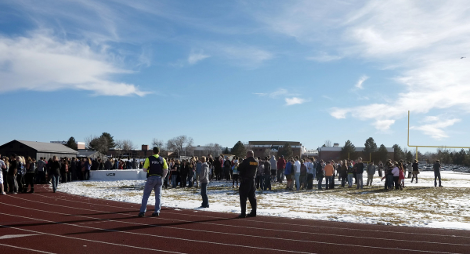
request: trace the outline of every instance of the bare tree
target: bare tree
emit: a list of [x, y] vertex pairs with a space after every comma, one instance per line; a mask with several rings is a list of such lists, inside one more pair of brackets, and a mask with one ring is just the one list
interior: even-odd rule
[[160, 140], [155, 138], [152, 140], [152, 144], [155, 148], [156, 147], [160, 148], [160, 150], [164, 150], [164, 144], [163, 140]]
[[187, 150], [185, 149], [190, 148], [194, 147], [193, 146], [193, 139], [190, 137], [185, 136], [187, 135], [182, 135], [171, 139], [167, 141], [167, 149], [170, 150], [174, 151], [178, 150], [179, 151], [178, 155], [182, 154], [181, 153], [181, 152], [185, 152], [185, 154]]
[[332, 147], [332, 142], [330, 140], [326, 140], [324, 144], [325, 147]]
[[207, 148], [206, 154], [210, 154], [214, 157], [218, 156], [222, 151], [222, 149], [220, 145], [216, 143], [210, 143], [205, 145]]
[[130, 140], [124, 140], [122, 141], [123, 145], [123, 150], [127, 152], [131, 151], [135, 149], [135, 147], [132, 141]]

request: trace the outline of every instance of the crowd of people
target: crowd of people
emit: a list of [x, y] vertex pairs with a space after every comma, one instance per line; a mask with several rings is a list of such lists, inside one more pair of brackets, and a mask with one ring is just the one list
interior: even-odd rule
[[[419, 167], [416, 160], [412, 163], [403, 161], [393, 162], [389, 160], [384, 163], [380, 161], [376, 164], [372, 161], [368, 163], [363, 162], [361, 157], [356, 160], [325, 161], [308, 158], [300, 159], [298, 156], [286, 159], [282, 157], [269, 156], [262, 158], [254, 158], [258, 163], [255, 181], [256, 190], [271, 190], [273, 182], [283, 183], [286, 179], [286, 190], [306, 190], [313, 189], [316, 180], [318, 190], [335, 188], [335, 181], [336, 177], [339, 182], [338, 186], [352, 188], [354, 184], [357, 189], [363, 189], [364, 174], [368, 175], [365, 186], [372, 186], [374, 175], [378, 175], [384, 183], [385, 190], [400, 189], [405, 188], [405, 177], [411, 178], [411, 183], [418, 182]], [[2, 194], [6, 193], [15, 194], [19, 192], [34, 193], [34, 184], [52, 183], [54, 192], [59, 184], [78, 180], [89, 180], [90, 170], [137, 169], [144, 167], [144, 161], [133, 159], [120, 159], [62, 158], [54, 157], [47, 160], [41, 157], [37, 162], [35, 158], [13, 155], [9, 157], [3, 157], [0, 161], [0, 167], [2, 167]], [[190, 158], [181, 160], [172, 158], [165, 158], [168, 163], [169, 172], [163, 180], [163, 188], [184, 188], [199, 187], [198, 179], [201, 172], [203, 163], [200, 158], [194, 156]], [[233, 188], [239, 188], [239, 173], [237, 168], [243, 159], [235, 156], [230, 157], [222, 155], [215, 158], [210, 154], [205, 159], [209, 169], [209, 180], [223, 180], [231, 182]], [[435, 180], [435, 186], [441, 185], [439, 160], [434, 164]]]

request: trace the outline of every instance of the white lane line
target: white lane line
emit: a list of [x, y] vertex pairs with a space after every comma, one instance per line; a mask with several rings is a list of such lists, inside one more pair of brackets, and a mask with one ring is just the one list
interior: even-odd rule
[[[403, 235], [404, 234], [409, 235], [432, 236], [437, 236], [441, 238], [443, 237], [458, 238], [470, 239], [470, 237], [464, 236], [453, 235], [443, 234], [421, 233], [414, 233], [399, 231], [383, 230], [361, 229], [350, 228], [346, 227], [328, 226], [313, 226], [302, 224], [289, 223], [275, 222], [270, 222], [258, 220], [249, 220], [252, 222], [266, 224], [285, 225], [290, 227], [295, 226], [313, 228], [311, 227], [320, 228], [337, 229], [353, 231], [367, 232], [386, 233], [390, 233]], [[196, 217], [200, 218], [201, 217], [213, 218], [222, 219], [228, 219], [223, 217], [200, 215], [195, 215], [187, 214], [183, 212], [179, 212], [179, 209], [177, 210], [170, 208], [176, 213], [181, 213], [187, 216]], [[90, 204], [111, 207], [125, 209], [129, 209], [128, 207], [124, 207], [108, 205], [92, 203], [86, 203]], [[87, 199], [90, 200], [97, 200], [96, 198], [92, 198], [84, 196], [80, 196], [66, 193], [65, 194]], [[53, 199], [60, 199], [65, 201], [74, 202], [63, 198], [54, 197]], [[113, 202], [118, 202], [118, 201], [102, 199], [103, 200]], [[38, 195], [48, 198], [52, 198], [40, 194]], [[135, 204], [134, 202], [129, 204]]]
[[[267, 239], [290, 241], [325, 244], [350, 246], [366, 248], [383, 249], [399, 250], [417, 252], [422, 252], [426, 253], [430, 251], [425, 251], [409, 249], [390, 248], [384, 247], [379, 247], [364, 245], [343, 244], [339, 243], [333, 243], [318, 241], [307, 241], [301, 240], [271, 237], [256, 236], [252, 235], [231, 233], [220, 232], [201, 230], [187, 229], [176, 227], [166, 226], [162, 225], [162, 227], [174, 228], [178, 230], [185, 230], [205, 232], [213, 233], [218, 234], [224, 234], [241, 236], [262, 238]], [[102, 221], [107, 221], [118, 222], [126, 224], [142, 225], [150, 227], [161, 227], [156, 225], [138, 223], [126, 222], [114, 220], [107, 219]], [[95, 212], [105, 212], [101, 211], [92, 209], [71, 207], [62, 205], [50, 204], [48, 205], [58, 206], [73, 209], [85, 210]], [[76, 215], [77, 216], [99, 220], [101, 219], [93, 217], [82, 215]], [[466, 244], [444, 244], [447, 245], [466, 246], [470, 246], [470, 245]], [[70, 216], [70, 214], [68, 214], [57, 212], [51, 212], [49, 213], [55, 213]], [[448, 252], [440, 252], [432, 251], [432, 253], [450, 253]], [[31, 209], [44, 212], [48, 212], [42, 210], [30, 208]], [[426, 242], [428, 243], [443, 244], [438, 242]], [[400, 241], [410, 242], [410, 240], [395, 240]], [[329, 234], [337, 237], [342, 235]], [[34, 201], [32, 202], [43, 203], [39, 201]], [[419, 241], [415, 241], [419, 243], [424, 243]], [[121, 214], [123, 215], [128, 216], [127, 214]], [[178, 220], [176, 219], [168, 219], [171, 220]], [[390, 240], [388, 239], [382, 239], [385, 240]], [[191, 220], [187, 222], [192, 222]], [[378, 237], [374, 239], [379, 239]], [[115, 213], [120, 214], [122, 213]]]
[[6, 235], [0, 236], [0, 240], [3, 239], [21, 238], [22, 237], [33, 236], [37, 234], [15, 234], [13, 235]]
[[[58, 224], [91, 229], [108, 232], [114, 232], [127, 234], [144, 236], [148, 236], [173, 240], [179, 240], [184, 242], [186, 241], [199, 243], [219, 245], [245, 248], [263, 250], [275, 251], [285, 253], [294, 253], [315, 254], [311, 252], [304, 252], [285, 250], [270, 248], [251, 246], [235, 244], [230, 244], [215, 242], [200, 240], [189, 239], [185, 238], [165, 236], [159, 235], [155, 235], [144, 233], [138, 233], [120, 230], [106, 229], [93, 227], [74, 224], [58, 222], [41, 219], [33, 218], [17, 215], [13, 215], [0, 212], [0, 214], [15, 217], [28, 218], [32, 220], [48, 222], [54, 224]], [[17, 207], [23, 209], [32, 210], [47, 213], [52, 213], [64, 215], [69, 216], [75, 216], [94, 219], [99, 220], [98, 218], [88, 216], [68, 214], [64, 213], [48, 211], [41, 210], [28, 207], [28, 208], [23, 207], [10, 204], [10, 206]], [[102, 220], [107, 221], [118, 222], [122, 223], [124, 222], [113, 220]], [[150, 227], [156, 227], [151, 225], [147, 224], [140, 224]], [[0, 202], [0, 204], [7, 205], [7, 204]], [[163, 252], [168, 252], [167, 250]], [[175, 253], [174, 251], [170, 253]]]
[[[398, 242], [434, 244], [439, 245], [464, 246], [470, 246], [470, 244], [461, 244], [442, 242], [426, 241], [412, 240], [408, 239], [406, 240], [385, 238], [379, 237], [361, 237], [361, 239], [365, 239], [378, 240]], [[272, 231], [277, 232], [280, 230], [262, 228], [258, 227], [244, 226], [229, 225], [209, 222], [199, 222], [197, 223], [212, 225], [222, 226], [236, 228], [246, 228], [255, 229], [254, 233], [258, 230], [265, 231]], [[357, 236], [345, 235], [340, 234], [322, 233], [308, 232], [302, 231], [286, 230], [282, 230], [283, 232], [298, 233], [313, 235], [317, 235], [334, 236], [340, 238], [344, 237], [347, 238], [357, 238]], [[293, 239], [271, 237], [275, 240], [307, 242], [311, 241], [305, 241]], [[163, 218], [159, 217], [158, 220], [168, 220], [173, 221], [175, 220], [183, 222], [195, 222], [193, 221], [186, 220], [167, 218]], [[224, 234], [239, 235], [241, 234], [231, 233], [210, 231], [202, 230], [192, 230], [195, 231], [210, 232]], [[71, 207], [63, 205], [53, 204], [49, 203], [49, 205], [57, 206], [66, 208], [77, 209], [76, 207]], [[101, 211], [92, 209], [82, 208], [78, 208], [78, 209], [90, 211], [95, 212], [99, 212], [103, 213], [107, 211]], [[241, 236], [246, 236], [264, 238], [268, 238], [264, 236], [248, 235], [244, 234]], [[174, 227], [161, 225], [165, 227], [178, 229], [185, 230], [191, 230], [178, 227]], [[128, 215], [129, 214], [115, 212], [115, 214], [133, 217]], [[64, 200], [64, 201], [77, 203], [76, 202], [68, 200]], [[31, 202], [44, 203], [39, 201], [33, 201]], [[123, 222], [121, 223], [126, 223], [135, 224], [137, 223]], [[217, 218], [228, 219], [221, 217], [214, 217]], [[140, 225], [149, 225], [147, 224], [139, 224]], [[117, 208], [122, 208], [120, 207], [114, 207]]]
[[7, 244], [4, 244], [0, 243], [0, 246], [4, 246], [17, 249], [26, 250], [40, 253], [51, 254], [56, 254], [52, 252], [48, 252], [34, 249], [27, 248], [16, 246], [11, 245]]
[[[142, 247], [135, 246], [122, 244], [119, 244], [107, 242], [102, 241], [85, 239], [81, 238], [66, 236], [55, 234], [42, 232], [40, 231], [24, 229], [17, 227], [13, 227], [4, 225], [0, 225], [0, 227], [5, 228], [10, 228], [22, 231], [35, 233], [48, 236], [54, 236], [68, 239], [72, 239], [77, 240], [89, 242], [98, 243], [116, 246], [122, 247], [126, 247], [136, 249], [153, 251], [160, 252], [168, 253], [181, 254], [189, 254], [187, 253], [179, 252], [167, 251]], [[20, 217], [27, 218], [33, 220], [38, 220], [23, 216], [14, 215], [2, 213], [0, 211], [0, 214], [7, 215], [5, 216]], [[39, 220], [41, 221], [47, 221], [45, 220]], [[60, 224], [61, 223], [54, 223], [56, 224]], [[53, 223], [55, 222], [49, 221]]]

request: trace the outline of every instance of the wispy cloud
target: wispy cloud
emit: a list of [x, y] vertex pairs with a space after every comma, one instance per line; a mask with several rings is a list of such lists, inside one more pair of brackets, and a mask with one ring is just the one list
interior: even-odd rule
[[[396, 84], [388, 89], [387, 99], [357, 107], [334, 108], [330, 110], [331, 116], [339, 119], [349, 117], [370, 121], [379, 131], [389, 129], [397, 119], [405, 117], [408, 109], [417, 114], [425, 114], [434, 109], [456, 109], [470, 113], [470, 87], [467, 82], [470, 78], [470, 61], [461, 60], [462, 50], [470, 48], [470, 20], [468, 2], [463, 0], [456, 0], [451, 3], [432, 1], [432, 9], [428, 3], [402, 0], [392, 2], [386, 1], [368, 1], [364, 4], [357, 5], [344, 1], [332, 1], [319, 4], [308, 1], [295, 1], [258, 11], [257, 16], [274, 32], [293, 37], [301, 43], [316, 49], [320, 45], [345, 57], [373, 62], [389, 69], [394, 69], [400, 74], [394, 78]], [[356, 84], [355, 89], [364, 89], [363, 83], [367, 79], [360, 79]], [[321, 26], [313, 25], [320, 21], [324, 21]], [[433, 128], [426, 126], [427, 134]], [[437, 133], [434, 137], [445, 137]], [[424, 128], [419, 129], [424, 132]]]
[[449, 137], [449, 136], [444, 129], [455, 124], [456, 123], [461, 121], [462, 120], [456, 118], [448, 119], [441, 119], [441, 117], [433, 116], [432, 117], [428, 117], [423, 121], [427, 123], [420, 126], [413, 126], [409, 128], [412, 129], [423, 131], [424, 134], [430, 136], [435, 139], [438, 140]]
[[307, 60], [310, 60], [320, 62], [329, 62], [339, 60], [343, 58], [342, 56], [335, 55], [331, 55], [325, 52], [321, 52], [314, 56], [307, 57]]
[[365, 75], [363, 75], [357, 82], [355, 85], [356, 90], [357, 89], [362, 89], [360, 90], [364, 89], [363, 84], [369, 77]]
[[210, 44], [206, 51], [214, 53], [212, 54], [231, 61], [232, 63], [250, 68], [257, 68], [265, 62], [274, 58], [274, 54], [261, 48], [255, 46], [245, 45], [235, 45], [219, 44]]
[[268, 92], [252, 93], [261, 96], [269, 96], [271, 98], [276, 98], [282, 95], [288, 95], [288, 90], [283, 88], [280, 88], [272, 92], [266, 93]]
[[289, 106], [298, 104], [302, 104], [306, 102], [306, 100], [301, 98], [295, 97], [291, 97], [293, 98], [285, 98], [286, 105]]
[[122, 96], [129, 95], [143, 96], [148, 93], [140, 90], [136, 85], [113, 81], [112, 76], [116, 74], [128, 74], [133, 72], [117, 67], [113, 60], [113, 56], [104, 49], [94, 50], [85, 42], [62, 40], [55, 37], [46, 31], [38, 31], [26, 37], [18, 37], [10, 38], [0, 37], [0, 65], [5, 67], [0, 70], [0, 92], [16, 90], [27, 90], [52, 91], [62, 89], [72, 89], [92, 91], [96, 95]]
[[203, 50], [199, 50], [199, 51], [192, 50], [187, 60], [190, 65], [196, 64], [198, 62], [210, 57], [210, 56], [206, 54], [205, 55]]

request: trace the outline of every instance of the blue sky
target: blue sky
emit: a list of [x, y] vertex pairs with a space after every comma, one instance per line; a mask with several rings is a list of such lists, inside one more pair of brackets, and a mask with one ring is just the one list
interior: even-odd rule
[[0, 1], [0, 105], [3, 111], [0, 135], [0, 144], [15, 139], [38, 141], [65, 140], [72, 136], [81, 141], [90, 136], [108, 132], [116, 139], [129, 139], [138, 147], [156, 138], [164, 141], [180, 135], [192, 136], [196, 145], [215, 143], [230, 147], [240, 140], [299, 140], [308, 148], [316, 148], [328, 140], [342, 144], [349, 139], [357, 146], [362, 146], [368, 137], [373, 137], [378, 144], [406, 146], [407, 111], [411, 110], [411, 144], [423, 145], [470, 146], [468, 131], [470, 104], [470, 7], [467, 1], [178, 1], [128, 1], [120, 0], [98, 1], [15, 1]]

